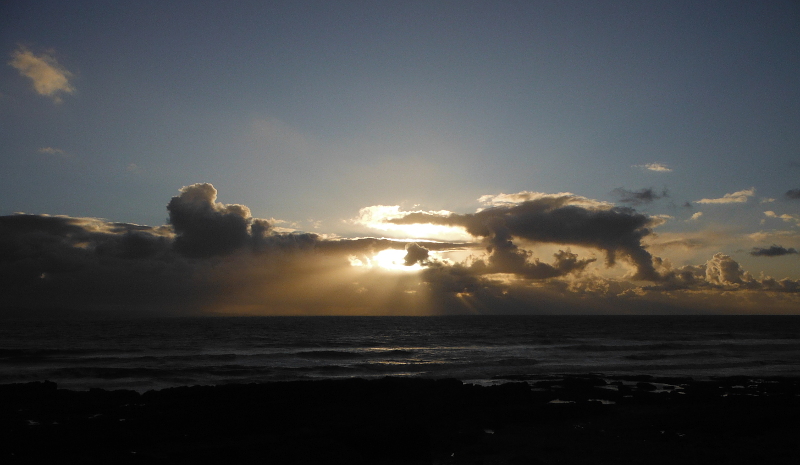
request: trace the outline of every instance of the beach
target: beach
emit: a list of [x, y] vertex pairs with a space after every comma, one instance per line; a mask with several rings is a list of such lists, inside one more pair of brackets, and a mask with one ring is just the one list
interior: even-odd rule
[[181, 387], [147, 391], [91, 389], [87, 391], [60, 389], [52, 381], [0, 385], [0, 433], [4, 439], [0, 452], [2, 463], [47, 463], [51, 461], [86, 463], [234, 463], [471, 464], [639, 463], [656, 464], [711, 463], [794, 463], [800, 452], [800, 379], [788, 378], [721, 377], [703, 380], [591, 374], [515, 380], [485, 387], [452, 379], [399, 378], [322, 380]]

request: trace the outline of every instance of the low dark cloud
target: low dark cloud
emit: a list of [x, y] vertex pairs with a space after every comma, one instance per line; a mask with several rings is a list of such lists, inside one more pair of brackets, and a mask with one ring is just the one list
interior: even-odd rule
[[796, 249], [792, 248], [785, 248], [779, 245], [773, 245], [767, 248], [763, 248], [755, 247], [751, 250], [750, 255], [754, 256], [771, 257], [783, 256], [785, 255], [796, 254], [800, 253]]
[[615, 264], [617, 256], [621, 256], [636, 267], [635, 279], [658, 280], [659, 276], [653, 268], [652, 257], [642, 244], [642, 239], [652, 233], [652, 228], [662, 220], [641, 214], [630, 208], [610, 207], [603, 204], [586, 204], [585, 199], [569, 194], [550, 195], [510, 205], [493, 206], [473, 214], [457, 214], [441, 215], [432, 213], [416, 212], [388, 221], [395, 224], [432, 224], [464, 227], [469, 234], [486, 239], [490, 253], [500, 252], [496, 260], [507, 262], [521, 259], [513, 247], [514, 238], [535, 242], [582, 246], [605, 251], [607, 265], [611, 266]]
[[[155, 227], [86, 218], [18, 214], [0, 217], [0, 308], [21, 310], [52, 309], [92, 310], [112, 314], [131, 312], [137, 314], [387, 314], [633, 312], [642, 311], [693, 311], [704, 308], [764, 308], [760, 295], [769, 295], [774, 308], [796, 309], [800, 303], [800, 281], [764, 277], [756, 279], [728, 255], [718, 254], [703, 264], [672, 268], [667, 261], [651, 255], [641, 243], [659, 219], [569, 194], [548, 195], [532, 193], [472, 214], [412, 213], [392, 221], [398, 224], [427, 223], [461, 226], [480, 241], [473, 243], [413, 242], [376, 238], [341, 239], [306, 233], [278, 233], [267, 220], [252, 217], [246, 206], [218, 203], [216, 189], [208, 183], [185, 187], [168, 203], [169, 224]], [[596, 258], [580, 256], [564, 246], [546, 260], [536, 257], [531, 249], [542, 243], [588, 247], [603, 251], [610, 266], [618, 256], [636, 267], [635, 275], [624, 278], [603, 278], [590, 267]], [[405, 252], [402, 264], [421, 266], [420, 271], [411, 273], [378, 267], [374, 257], [386, 248]], [[766, 257], [798, 251], [775, 246], [753, 250]], [[443, 258], [455, 250], [462, 259]], [[643, 287], [637, 279], [649, 279], [653, 284]]]
[[[210, 184], [196, 184], [182, 188], [179, 196], [173, 197], [167, 206], [169, 220], [177, 235], [174, 245], [177, 251], [189, 257], [206, 257], [229, 253], [244, 246], [250, 238], [250, 226], [252, 222], [249, 209], [242, 205], [226, 205], [216, 202], [217, 190]], [[257, 225], [258, 233], [262, 235], [268, 231], [270, 225], [264, 221]]]
[[618, 188], [611, 192], [619, 198], [619, 202], [634, 205], [638, 205], [652, 202], [659, 199], [669, 197], [667, 189], [665, 189], [660, 193], [655, 192], [655, 190], [651, 188], [647, 188], [636, 191], [627, 190], [622, 188]]
[[786, 192], [785, 194], [785, 198], [795, 200], [800, 199], [800, 188], [796, 189], [793, 189]]
[[421, 246], [416, 243], [410, 243], [405, 248], [407, 252], [404, 258], [404, 266], [412, 266], [416, 264], [424, 261], [428, 259], [429, 255], [429, 250]]

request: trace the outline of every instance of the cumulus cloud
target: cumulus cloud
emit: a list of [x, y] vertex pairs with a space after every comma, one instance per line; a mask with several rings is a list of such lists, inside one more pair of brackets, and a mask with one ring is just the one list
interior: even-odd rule
[[[722, 291], [727, 292], [738, 291], [743, 293], [752, 292], [775, 292], [797, 294], [800, 290], [800, 280], [785, 279], [777, 280], [771, 277], [755, 278], [730, 256], [722, 253], [717, 253], [703, 265], [688, 265], [680, 268], [663, 270], [664, 279], [656, 285], [643, 287], [644, 290], [672, 291], [678, 290], [691, 292], [710, 291]], [[788, 300], [795, 305], [800, 301], [795, 295]], [[786, 300], [775, 299], [785, 303]], [[713, 292], [707, 295], [714, 295]]]
[[418, 263], [428, 259], [429, 254], [429, 250], [423, 247], [416, 243], [410, 243], [405, 248], [407, 253], [404, 258], [404, 266], [412, 266]]
[[510, 249], [512, 239], [516, 238], [534, 242], [581, 246], [598, 249], [605, 252], [607, 266], [613, 266], [619, 254], [636, 267], [635, 278], [649, 280], [659, 279], [652, 265], [652, 258], [642, 245], [641, 240], [652, 232], [653, 227], [661, 224], [665, 220], [646, 216], [628, 208], [610, 207], [598, 202], [589, 202], [584, 198], [570, 194], [546, 195], [542, 194], [521, 202], [489, 207], [473, 214], [461, 214], [451, 213], [446, 215], [417, 212], [387, 221], [396, 224], [430, 224], [462, 227], [472, 236], [482, 238], [488, 242], [490, 251]]
[[798, 254], [797, 250], [793, 248], [785, 248], [779, 245], [774, 245], [767, 248], [753, 247], [749, 255], [755, 256], [772, 257], [788, 255], [793, 254]]
[[627, 190], [622, 188], [617, 188], [612, 193], [618, 196], [621, 203], [628, 203], [634, 205], [639, 205], [645, 203], [649, 203], [662, 198], [669, 197], [668, 193], [666, 189], [660, 193], [655, 192], [653, 188], [647, 188], [636, 191]]
[[657, 172], [671, 172], [672, 170], [662, 163], [648, 163], [650, 164], [637, 165], [633, 165], [634, 167]]
[[74, 93], [75, 89], [70, 82], [72, 74], [60, 65], [51, 54], [44, 53], [38, 56], [26, 48], [22, 46], [12, 53], [12, 60], [8, 63], [19, 71], [21, 75], [31, 79], [35, 90], [39, 95], [51, 97], [55, 103], [62, 103], [61, 95]]
[[705, 198], [700, 200], [696, 201], [696, 203], [705, 204], [719, 204], [738, 203], [742, 203], [747, 202], [748, 198], [753, 196], [755, 193], [755, 188], [748, 189], [732, 193], [725, 194], [722, 198], [708, 199]]
[[[253, 222], [250, 211], [246, 206], [235, 204], [227, 205], [216, 202], [217, 191], [211, 184], [205, 183], [183, 187], [179, 196], [173, 197], [167, 206], [170, 223], [176, 232], [175, 249], [188, 256], [204, 257], [229, 253], [244, 246], [250, 238], [250, 227]], [[257, 234], [261, 235], [269, 230], [269, 224], [261, 221], [257, 226]]]

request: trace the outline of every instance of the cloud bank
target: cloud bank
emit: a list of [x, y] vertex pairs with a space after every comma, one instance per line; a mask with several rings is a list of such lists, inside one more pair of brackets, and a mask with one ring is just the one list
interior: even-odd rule
[[[216, 188], [208, 183], [185, 186], [167, 204], [169, 224], [154, 227], [89, 218], [20, 214], [0, 218], [0, 315], [45, 312], [62, 316], [88, 311], [110, 315], [246, 314], [251, 315], [292, 314], [389, 314], [422, 315], [462, 313], [673, 313], [702, 312], [796, 312], [800, 305], [800, 282], [789, 279], [755, 278], [728, 255], [718, 253], [702, 264], [677, 267], [649, 252], [643, 242], [664, 219], [568, 193], [550, 194], [527, 192], [482, 197], [485, 207], [474, 213], [396, 211], [371, 220], [398, 225], [432, 224], [461, 229], [473, 242], [404, 241], [370, 237], [335, 239], [311, 233], [277, 231], [271, 221], [253, 217], [245, 205], [219, 203]], [[797, 253], [795, 249], [776, 246], [752, 249], [753, 256], [776, 256]], [[387, 250], [399, 257], [394, 268], [383, 268], [377, 257]], [[604, 271], [616, 269], [622, 260], [628, 274], [611, 277]], [[540, 258], [535, 250], [552, 250]], [[605, 256], [601, 265], [593, 251]]]

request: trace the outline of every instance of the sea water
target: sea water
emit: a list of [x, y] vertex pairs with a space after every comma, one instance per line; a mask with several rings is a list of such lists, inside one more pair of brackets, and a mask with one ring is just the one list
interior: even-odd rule
[[183, 385], [262, 382], [351, 377], [369, 378], [388, 376], [455, 378], [468, 382], [487, 384], [523, 377], [537, 378], [565, 374], [599, 373], [609, 375], [687, 376], [699, 379], [715, 376], [800, 376], [800, 316], [465, 316], [461, 317], [232, 317], [49, 321], [4, 321], [0, 326], [0, 384], [47, 380], [56, 381], [61, 388], [82, 389], [90, 388], [147, 390]]

